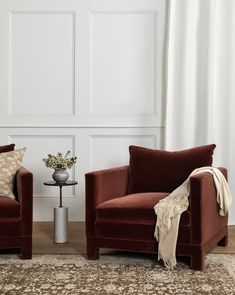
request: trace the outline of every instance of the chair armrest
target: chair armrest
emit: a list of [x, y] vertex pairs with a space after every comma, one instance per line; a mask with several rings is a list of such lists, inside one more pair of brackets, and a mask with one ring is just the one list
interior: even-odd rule
[[96, 215], [95, 212], [97, 206], [102, 203], [108, 200], [126, 195], [127, 191], [128, 183], [128, 176], [129, 166], [119, 167], [115, 168], [96, 171], [85, 174], [85, 182], [86, 190], [85, 188], [86, 200], [86, 227], [87, 235], [91, 235], [94, 234], [94, 224]]
[[32, 220], [33, 212], [32, 214], [33, 208], [33, 174], [27, 170], [23, 167], [22, 167], [17, 170], [16, 177], [16, 181], [17, 199], [21, 206], [21, 234], [27, 236], [31, 236], [32, 234]]
[[[219, 207], [217, 201], [217, 193], [213, 178], [213, 176], [209, 173], [199, 173], [190, 177], [190, 194], [189, 198], [191, 222], [191, 244], [202, 244], [208, 240], [216, 234], [221, 228], [227, 224], [228, 219], [228, 215], [223, 217], [219, 215]], [[220, 167], [220, 170], [224, 175], [227, 179], [227, 169]]]

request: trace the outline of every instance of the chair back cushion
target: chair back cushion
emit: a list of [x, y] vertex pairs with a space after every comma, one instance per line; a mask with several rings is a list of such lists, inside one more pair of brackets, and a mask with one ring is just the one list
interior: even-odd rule
[[216, 146], [215, 144], [201, 146], [185, 150], [172, 152], [170, 151], [156, 150], [135, 146], [130, 146], [129, 149], [130, 155], [128, 192], [130, 194], [142, 192], [171, 192], [183, 183], [194, 169], [205, 166], [211, 166], [213, 161], [213, 153]]
[[5, 152], [9, 152], [14, 150], [15, 144], [10, 144], [8, 145], [0, 146], [0, 153]]
[[22, 148], [17, 150], [3, 153], [0, 153], [0, 196], [11, 197], [9, 198], [15, 199], [15, 197], [13, 191], [13, 186], [16, 172], [21, 166], [21, 164], [26, 148]]

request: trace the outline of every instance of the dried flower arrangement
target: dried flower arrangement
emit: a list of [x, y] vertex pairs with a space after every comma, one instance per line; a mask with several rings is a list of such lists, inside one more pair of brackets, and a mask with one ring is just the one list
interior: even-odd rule
[[57, 155], [48, 154], [48, 157], [43, 159], [42, 159], [45, 164], [45, 166], [56, 170], [64, 170], [69, 169], [76, 163], [77, 157], [69, 157], [71, 153], [71, 151], [67, 151], [65, 155], [61, 154], [63, 153], [58, 152]]

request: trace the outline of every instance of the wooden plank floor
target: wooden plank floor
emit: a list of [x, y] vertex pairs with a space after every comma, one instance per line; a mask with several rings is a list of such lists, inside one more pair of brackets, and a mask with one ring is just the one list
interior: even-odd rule
[[86, 251], [85, 228], [85, 222], [69, 222], [69, 239], [68, 243], [62, 244], [55, 244], [53, 240], [54, 225], [53, 222], [33, 222], [33, 254], [80, 254], [84, 255]]
[[[84, 255], [86, 251], [85, 226], [84, 222], [69, 222], [69, 242], [65, 244], [55, 244], [53, 241], [53, 222], [34, 222], [33, 227], [33, 253], [36, 254], [79, 254]], [[229, 227], [229, 242], [227, 247], [221, 247], [217, 246], [210, 252], [212, 253], [231, 254], [235, 254], [235, 225]]]

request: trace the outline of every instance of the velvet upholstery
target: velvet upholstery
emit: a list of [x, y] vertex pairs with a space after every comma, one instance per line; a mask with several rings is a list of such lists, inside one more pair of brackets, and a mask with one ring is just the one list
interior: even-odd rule
[[214, 150], [216, 146], [212, 143], [211, 145], [207, 145], [174, 152], [159, 150], [154, 150], [136, 146], [130, 146], [129, 149], [130, 155], [129, 174], [130, 176], [128, 193], [148, 192], [171, 192], [184, 182], [193, 170], [200, 167], [212, 165], [213, 158], [212, 158]]
[[[122, 197], [109, 200], [97, 206], [96, 213], [96, 222], [98, 223], [103, 221], [105, 222], [128, 223], [148, 223], [152, 224], [156, 222], [156, 216], [153, 208], [155, 204], [168, 195], [168, 193], [139, 193], [137, 194], [133, 194]], [[188, 225], [190, 221], [189, 218], [189, 211], [184, 211], [181, 218], [180, 224], [184, 225]]]
[[[169, 185], [169, 190], [166, 186], [162, 191], [142, 192], [128, 194], [129, 181], [130, 177], [130, 166], [121, 167], [91, 172], [85, 175], [86, 185], [86, 221], [87, 255], [87, 259], [99, 259], [99, 248], [106, 248], [129, 251], [134, 251], [150, 253], [157, 253], [157, 249], [158, 245], [153, 235], [156, 221], [156, 216], [153, 209], [154, 205], [162, 198], [166, 197], [170, 193], [173, 186]], [[180, 256], [190, 256], [191, 268], [197, 270], [203, 270], [204, 266], [204, 257], [214, 246], [219, 245], [226, 246], [228, 240], [227, 215], [223, 217], [219, 215], [218, 210], [216, 191], [212, 175], [207, 173], [201, 173], [190, 177], [190, 189], [189, 206], [188, 210], [181, 215], [179, 230], [176, 249], [176, 254]], [[219, 168], [226, 178], [227, 178], [227, 170], [224, 168]], [[212, 155], [214, 146], [212, 146], [208, 155], [212, 160]], [[208, 160], [207, 165], [211, 164]], [[191, 165], [191, 169], [195, 169]], [[151, 177], [149, 172], [148, 176]]]
[[15, 144], [10, 144], [8, 145], [0, 146], [0, 153], [5, 152], [9, 152], [14, 150]]
[[7, 197], [1, 197], [0, 195], [0, 218], [16, 218], [20, 217], [20, 205], [18, 201], [11, 199]]
[[22, 167], [17, 170], [14, 186], [14, 192], [17, 200], [13, 200], [5, 197], [0, 197], [0, 249], [19, 249], [21, 255], [19, 256], [23, 259], [31, 259], [32, 255], [32, 213], [33, 191], [33, 175], [28, 171]]

